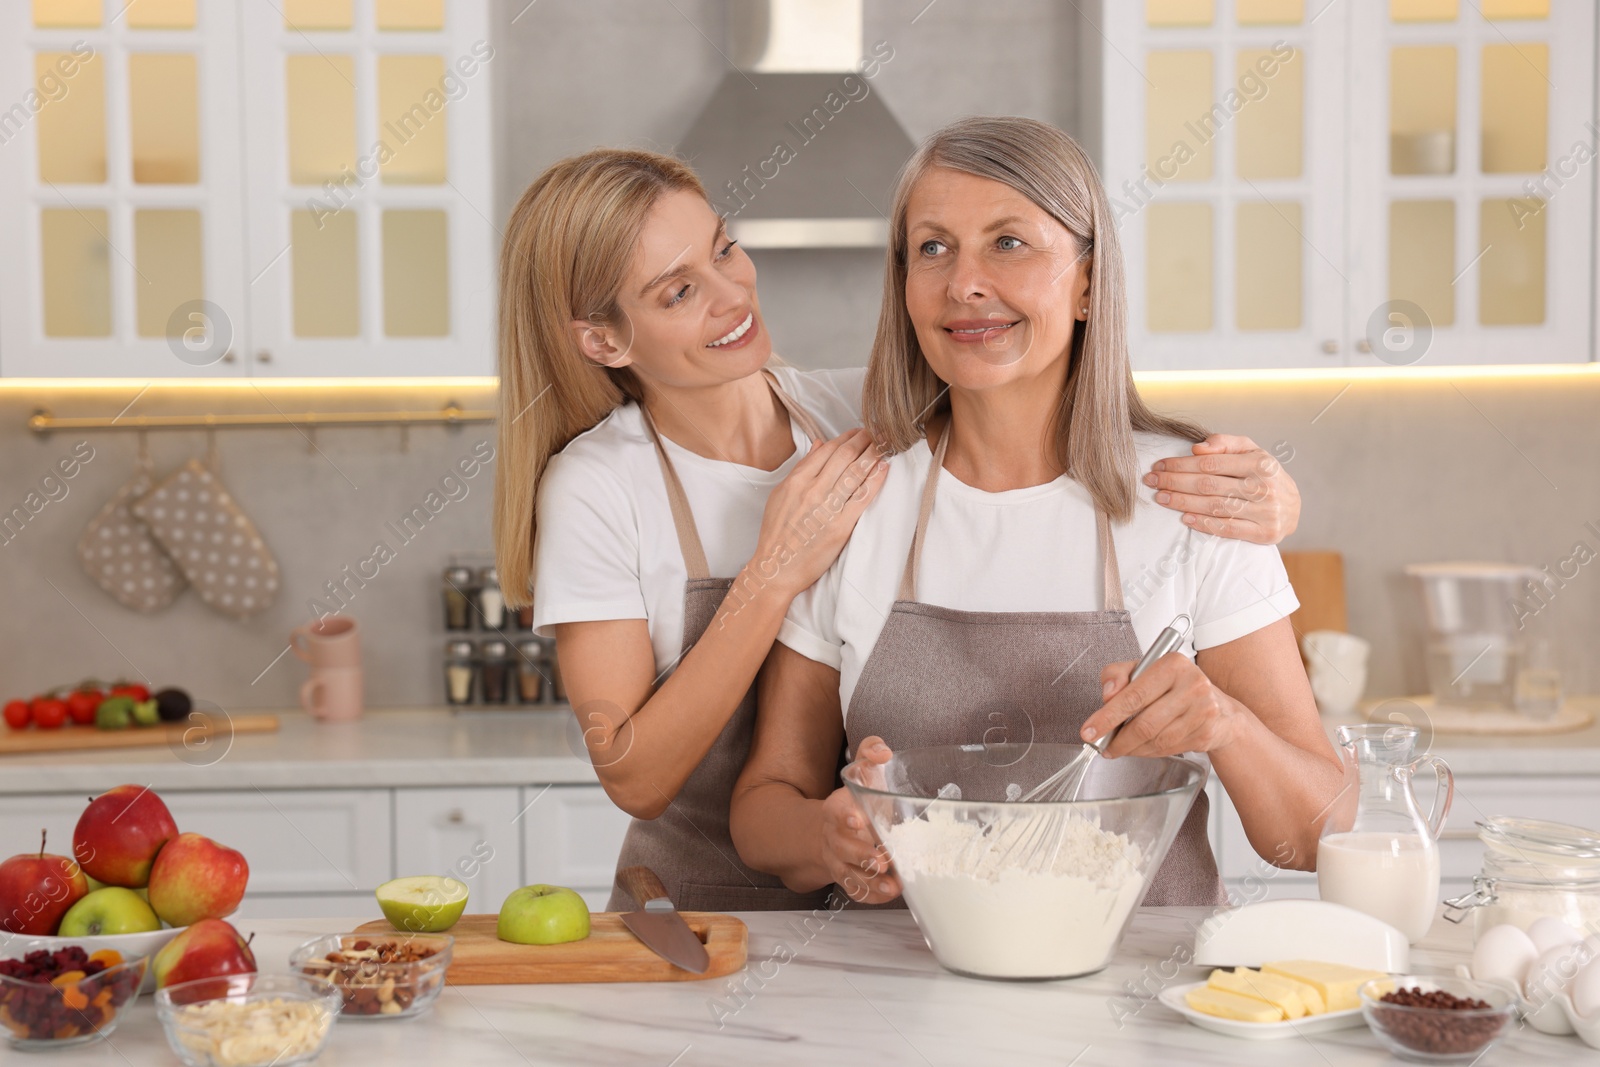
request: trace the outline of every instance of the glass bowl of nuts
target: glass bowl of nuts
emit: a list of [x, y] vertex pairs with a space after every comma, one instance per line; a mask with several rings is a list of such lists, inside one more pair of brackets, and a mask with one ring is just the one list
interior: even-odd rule
[[368, 934], [344, 934], [317, 938], [302, 945], [290, 955], [290, 969], [296, 973], [326, 978], [334, 984], [342, 996], [342, 1015], [347, 1018], [406, 1018], [422, 1014], [430, 1008], [443, 989], [455, 939], [449, 935], [405, 934], [392, 937]]
[[1427, 1063], [1473, 1063], [1512, 1029], [1517, 1011], [1514, 997], [1506, 990], [1490, 983], [1456, 978], [1408, 976], [1366, 983], [1359, 991], [1363, 1015], [1373, 1033], [1391, 1053], [1403, 1059]]
[[179, 983], [156, 992], [157, 1013], [173, 1051], [189, 1067], [288, 1067], [311, 1062], [321, 1053], [340, 1011], [341, 996], [328, 980], [304, 975], [238, 974]]
[[148, 963], [144, 955], [126, 959], [114, 950], [87, 952], [80, 946], [67, 946], [53, 950], [37, 949], [18, 959], [0, 960], [0, 1021], [12, 1046], [22, 1049], [55, 1049], [99, 1040], [114, 1031], [124, 1010], [136, 999]]

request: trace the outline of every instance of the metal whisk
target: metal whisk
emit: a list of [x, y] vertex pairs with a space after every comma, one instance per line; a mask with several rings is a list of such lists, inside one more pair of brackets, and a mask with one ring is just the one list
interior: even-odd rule
[[[1128, 719], [1084, 746], [1073, 760], [1020, 797], [1020, 802], [1038, 802], [1048, 804], [1077, 800], [1089, 767], [1097, 755], [1101, 756]], [[1028, 869], [1048, 869], [1053, 866], [1060, 843], [1063, 815], [1055, 809], [1049, 808], [1027, 816], [1028, 823], [1012, 844], [1013, 855], [1020, 858], [1016, 865]], [[1130, 683], [1161, 658], [1178, 647], [1193, 622], [1187, 614], [1180, 614], [1163, 630], [1138, 662], [1130, 675]], [[1049, 849], [1048, 863], [1040, 863]]]

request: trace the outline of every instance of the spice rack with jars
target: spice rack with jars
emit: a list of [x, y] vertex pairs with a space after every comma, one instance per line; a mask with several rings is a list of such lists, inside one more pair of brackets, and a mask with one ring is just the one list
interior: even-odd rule
[[553, 640], [532, 633], [532, 607], [508, 611], [491, 555], [452, 556], [443, 572], [440, 586], [442, 617], [447, 638], [444, 643], [443, 671], [445, 703], [452, 708], [518, 709], [566, 707], [566, 700]]

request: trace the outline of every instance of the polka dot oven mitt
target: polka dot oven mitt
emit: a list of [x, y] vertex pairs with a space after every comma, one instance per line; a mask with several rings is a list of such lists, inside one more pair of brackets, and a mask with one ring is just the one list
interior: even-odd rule
[[210, 469], [193, 457], [132, 506], [133, 513], [150, 527], [152, 533], [210, 608], [242, 620], [268, 608], [275, 599], [279, 585], [279, 566], [255, 527]]
[[160, 546], [145, 523], [131, 513], [130, 505], [144, 496], [154, 487], [149, 465], [142, 464], [138, 471], [90, 521], [79, 538], [77, 549], [81, 564], [88, 575], [106, 592], [124, 606], [142, 613], [153, 613], [168, 607], [187, 585], [183, 574]]

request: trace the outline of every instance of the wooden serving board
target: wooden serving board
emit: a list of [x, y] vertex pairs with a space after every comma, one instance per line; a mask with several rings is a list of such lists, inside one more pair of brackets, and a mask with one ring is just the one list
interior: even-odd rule
[[150, 726], [131, 726], [115, 730], [103, 730], [87, 725], [70, 725], [54, 730], [42, 730], [33, 725], [21, 730], [0, 729], [0, 755], [108, 749], [156, 745], [193, 746], [211, 741], [202, 733], [210, 728], [213, 737], [225, 738], [230, 734], [260, 733], [278, 731], [279, 723], [277, 715], [231, 715], [226, 721], [213, 725], [207, 720], [191, 720]]
[[[682, 912], [682, 916], [706, 947], [711, 964], [701, 976], [677, 967], [660, 958], [626, 929], [618, 913], [596, 913], [591, 916], [591, 933], [586, 940], [555, 945], [519, 945], [496, 938], [497, 915], [465, 915], [446, 932], [455, 938], [451, 963], [446, 976], [449, 985], [680, 981], [718, 978], [741, 970], [746, 963], [748, 927], [736, 917], [716, 913]], [[397, 937], [397, 931], [384, 919], [360, 925], [354, 933], [379, 937]]]

